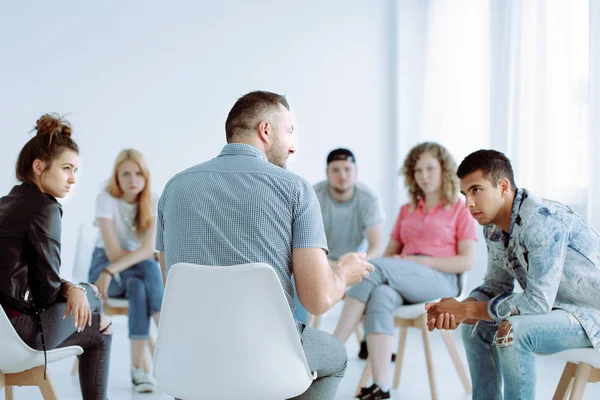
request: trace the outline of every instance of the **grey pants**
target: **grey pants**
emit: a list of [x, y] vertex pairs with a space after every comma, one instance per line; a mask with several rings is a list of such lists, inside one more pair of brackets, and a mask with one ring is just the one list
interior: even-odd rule
[[[87, 324], [82, 332], [76, 332], [72, 313], [68, 319], [63, 319], [66, 309], [66, 302], [57, 302], [44, 311], [40, 313], [41, 321], [47, 350], [76, 345], [80, 346], [84, 349], [84, 353], [78, 356], [79, 360], [79, 377], [83, 400], [105, 400], [107, 396], [107, 391], [109, 368], [109, 360], [112, 336], [101, 333], [100, 328], [100, 316], [102, 312], [102, 304], [99, 294], [97, 298], [92, 287], [86, 284], [87, 297], [92, 313], [92, 324], [90, 328]], [[23, 341], [30, 347], [42, 351], [42, 343], [38, 317], [34, 315], [23, 314], [9, 320]]]
[[304, 393], [294, 398], [294, 400], [331, 400], [335, 399], [338, 387], [344, 375], [347, 364], [347, 353], [344, 345], [336, 338], [330, 334], [310, 327], [305, 327], [301, 336], [301, 340], [310, 370], [317, 371], [317, 378]]
[[424, 302], [444, 297], [455, 297], [459, 291], [456, 274], [444, 273], [422, 264], [394, 258], [378, 258], [370, 261], [375, 267], [375, 271], [358, 283], [348, 289], [347, 295], [355, 298], [366, 304], [364, 328], [367, 334], [374, 332], [393, 335], [393, 315], [394, 309], [403, 304], [411, 304]]

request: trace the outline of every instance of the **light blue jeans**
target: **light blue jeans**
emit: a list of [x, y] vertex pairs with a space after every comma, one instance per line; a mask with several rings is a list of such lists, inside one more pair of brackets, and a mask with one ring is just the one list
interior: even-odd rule
[[[547, 314], [511, 316], [508, 320], [512, 326], [513, 342], [503, 345], [496, 345], [496, 334], [499, 326], [496, 322], [481, 321], [475, 325], [463, 324], [461, 328], [463, 341], [467, 356], [473, 387], [473, 400], [535, 400], [536, 371], [535, 366], [535, 354], [550, 354], [574, 348], [592, 347], [591, 343], [586, 333], [576, 318], [564, 311], [556, 309]], [[501, 391], [504, 383], [504, 397]]]
[[[144, 260], [121, 272], [112, 279], [108, 289], [108, 297], [123, 297], [129, 300], [128, 318], [129, 330], [129, 338], [133, 340], [145, 340], [149, 339], [151, 315], [160, 311], [164, 290], [161, 270], [156, 260]], [[93, 283], [97, 280], [102, 270], [110, 264], [104, 249], [95, 247], [89, 272], [89, 281]]]
[[294, 278], [292, 275], [292, 283], [294, 291], [295, 303], [295, 309], [293, 313], [294, 317], [295, 320], [301, 322], [306, 325], [307, 323], [308, 316], [308, 312], [302, 305], [298, 297]]

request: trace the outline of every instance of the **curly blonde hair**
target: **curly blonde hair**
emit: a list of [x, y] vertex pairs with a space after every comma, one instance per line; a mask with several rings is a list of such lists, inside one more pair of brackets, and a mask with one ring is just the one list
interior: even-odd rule
[[424, 142], [412, 148], [406, 158], [401, 171], [405, 180], [405, 185], [409, 192], [410, 202], [413, 207], [416, 207], [420, 198], [425, 197], [414, 178], [416, 164], [424, 153], [428, 153], [437, 159], [440, 164], [442, 177], [441, 190], [443, 198], [448, 206], [455, 203], [458, 199], [459, 187], [459, 181], [456, 174], [457, 166], [455, 160], [447, 149], [443, 146], [434, 142]]

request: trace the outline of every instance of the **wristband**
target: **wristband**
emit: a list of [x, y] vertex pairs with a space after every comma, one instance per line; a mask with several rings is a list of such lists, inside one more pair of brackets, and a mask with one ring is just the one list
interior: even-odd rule
[[72, 285], [67, 292], [67, 296], [65, 297], [68, 297], [71, 290], [74, 289], [78, 289], [83, 291], [84, 295], [88, 292], [86, 290], [83, 286], [79, 285]]

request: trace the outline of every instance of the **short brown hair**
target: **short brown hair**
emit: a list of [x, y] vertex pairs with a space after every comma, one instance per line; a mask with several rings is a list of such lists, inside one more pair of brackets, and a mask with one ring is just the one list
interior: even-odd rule
[[68, 121], [64, 120], [61, 116], [55, 113], [45, 114], [37, 120], [35, 129], [38, 133], [26, 143], [19, 154], [16, 165], [16, 177], [20, 182], [31, 181], [33, 164], [34, 160], [39, 159], [49, 165], [66, 149], [79, 153], [78, 146], [71, 137], [72, 129]]
[[227, 143], [230, 143], [235, 135], [242, 131], [252, 130], [256, 127], [251, 125], [259, 121], [255, 120], [263, 117], [263, 114], [273, 108], [277, 108], [281, 103], [288, 111], [290, 108], [285, 96], [266, 91], [255, 91], [247, 94], [238, 99], [230, 111], [227, 118], [225, 126]]
[[495, 187], [497, 187], [498, 182], [504, 178], [507, 178], [513, 191], [517, 189], [514, 178], [514, 174], [510, 160], [501, 152], [494, 150], [488, 150], [482, 149], [468, 155], [461, 163], [458, 168], [457, 175], [461, 179], [473, 172], [481, 170], [484, 177], [487, 180]]

